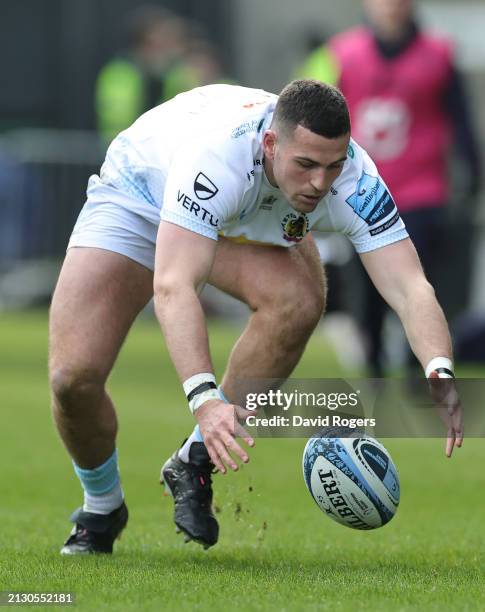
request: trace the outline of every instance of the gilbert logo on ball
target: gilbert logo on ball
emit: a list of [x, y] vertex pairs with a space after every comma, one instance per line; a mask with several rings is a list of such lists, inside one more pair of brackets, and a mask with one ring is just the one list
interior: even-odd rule
[[400, 499], [400, 486], [397, 470], [388, 452], [383, 445], [371, 437], [361, 433], [352, 433], [353, 437], [317, 437], [309, 439], [303, 452], [303, 473], [305, 482], [316, 503], [327, 516], [341, 524], [358, 530], [371, 530], [387, 524], [395, 515]]

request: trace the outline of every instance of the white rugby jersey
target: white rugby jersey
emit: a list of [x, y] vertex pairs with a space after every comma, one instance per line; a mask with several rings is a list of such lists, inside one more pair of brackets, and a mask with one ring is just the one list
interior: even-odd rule
[[348, 236], [358, 252], [366, 252], [406, 238], [407, 233], [391, 196], [371, 159], [359, 145], [351, 140], [343, 171], [312, 213], [296, 212], [285, 199], [280, 190], [270, 185], [264, 172], [262, 143], [264, 131], [270, 127], [277, 96], [266, 91], [228, 85], [210, 85], [184, 93], [144, 114], [129, 128], [120, 134], [110, 146], [99, 177], [92, 176], [88, 190], [114, 186], [118, 193], [117, 202], [157, 224], [160, 218], [215, 240], [221, 235], [236, 240], [289, 247], [297, 243], [311, 230], [323, 232], [340, 232]]

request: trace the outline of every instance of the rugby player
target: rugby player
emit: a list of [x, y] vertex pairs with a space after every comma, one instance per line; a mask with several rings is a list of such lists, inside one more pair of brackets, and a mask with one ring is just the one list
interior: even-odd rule
[[[310, 231], [343, 232], [352, 242], [377, 289], [400, 317], [412, 348], [428, 376], [452, 376], [452, 350], [447, 324], [393, 201], [373, 162], [351, 137], [347, 105], [340, 91], [315, 80], [290, 82], [278, 96], [259, 90], [227, 85], [214, 85], [195, 89], [147, 112], [112, 142], [100, 173], [89, 179], [87, 199], [72, 234], [51, 307], [50, 324], [50, 371], [54, 418], [84, 490], [84, 503], [71, 517], [74, 529], [61, 550], [63, 554], [112, 552], [113, 543], [127, 523], [128, 513], [119, 479], [116, 444], [117, 418], [104, 385], [131, 324], [151, 297], [174, 364], [198, 426], [163, 467], [163, 477], [174, 499], [176, 525], [188, 537], [209, 547], [218, 541], [218, 524], [211, 510], [211, 471], [238, 470], [236, 459], [248, 462], [247, 446], [236, 441], [236, 415], [243, 411], [237, 400], [236, 378], [285, 378], [292, 372], [324, 310], [326, 288], [324, 274]], [[210, 357], [206, 324], [198, 294], [207, 282], [248, 304], [253, 314], [231, 353], [224, 376], [218, 387]], [[461, 409], [457, 397], [450, 408], [447, 454], [462, 443]], [[240, 434], [249, 447], [255, 443], [244, 430]]]

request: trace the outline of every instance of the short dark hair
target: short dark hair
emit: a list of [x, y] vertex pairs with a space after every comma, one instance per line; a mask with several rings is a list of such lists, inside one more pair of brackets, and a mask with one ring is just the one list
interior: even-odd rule
[[349, 133], [351, 128], [350, 117], [346, 101], [342, 93], [335, 87], [316, 80], [295, 80], [284, 87], [279, 97], [274, 113], [273, 124], [289, 134], [299, 125], [317, 134], [331, 139], [339, 137]]

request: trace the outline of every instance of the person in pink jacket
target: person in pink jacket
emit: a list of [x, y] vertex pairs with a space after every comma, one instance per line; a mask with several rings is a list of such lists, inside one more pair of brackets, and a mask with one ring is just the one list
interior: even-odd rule
[[[354, 139], [369, 152], [394, 196], [399, 211], [421, 258], [425, 271], [436, 288], [436, 271], [443, 261], [442, 252], [445, 240], [446, 218], [444, 209], [451, 195], [448, 174], [449, 151], [454, 137], [468, 175], [468, 196], [476, 196], [480, 186], [480, 159], [460, 74], [455, 65], [452, 43], [445, 37], [423, 30], [417, 22], [414, 0], [364, 0], [366, 23], [338, 34], [310, 55], [300, 70], [301, 76], [316, 78], [337, 84], [346, 97], [351, 116]], [[362, 321], [369, 338], [369, 363], [371, 374], [377, 377], [384, 373], [382, 358], [382, 326], [386, 308], [378, 293], [366, 282]]]

